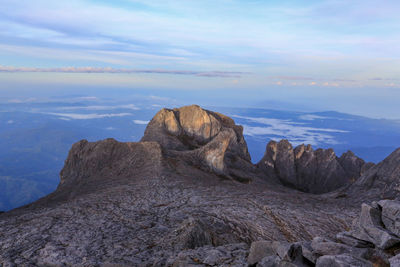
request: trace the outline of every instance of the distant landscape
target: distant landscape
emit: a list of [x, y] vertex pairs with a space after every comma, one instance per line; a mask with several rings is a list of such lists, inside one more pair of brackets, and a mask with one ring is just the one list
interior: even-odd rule
[[[131, 98], [123, 101], [110, 98], [102, 98], [87, 96], [66, 96], [53, 99], [29, 101], [15, 99], [4, 101], [0, 106], [0, 180], [0, 210], [6, 211], [31, 202], [55, 190], [59, 182], [59, 174], [72, 144], [82, 139], [93, 141], [111, 138], [124, 142], [131, 141], [139, 141], [149, 120], [163, 107], [176, 107], [170, 100], [154, 96]], [[236, 123], [244, 127], [244, 134], [253, 162], [258, 162], [264, 154], [266, 144], [271, 140], [288, 139], [293, 145], [310, 144], [315, 148], [333, 148], [338, 156], [350, 149], [365, 161], [380, 162], [400, 145], [400, 123], [394, 120], [374, 119], [331, 111], [321, 112], [303, 112], [284, 110], [270, 109], [268, 105], [258, 108], [203, 106], [204, 108], [220, 112], [233, 118]]]

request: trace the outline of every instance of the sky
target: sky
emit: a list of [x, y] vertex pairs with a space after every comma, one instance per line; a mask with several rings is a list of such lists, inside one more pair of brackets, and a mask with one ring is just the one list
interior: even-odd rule
[[288, 103], [311, 107], [317, 110], [334, 110], [368, 116], [400, 119], [398, 104], [400, 99], [400, 2], [396, 0], [352, 0], [329, 0], [325, 1], [303, 0], [292, 1], [228, 0], [213, 1], [131, 0], [72, 0], [64, 1], [42, 0], [0, 0], [0, 97], [25, 92], [31, 97], [38, 91], [54, 94], [60, 88], [69, 88], [76, 91], [88, 86], [93, 88], [156, 89], [173, 92], [181, 91], [188, 95], [196, 90], [196, 96], [202, 93], [203, 100], [208, 97], [229, 95], [231, 100], [263, 107], [271, 101], [275, 103]]

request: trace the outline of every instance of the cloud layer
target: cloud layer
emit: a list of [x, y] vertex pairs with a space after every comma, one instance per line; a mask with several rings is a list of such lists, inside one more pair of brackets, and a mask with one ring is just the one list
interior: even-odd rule
[[121, 117], [133, 115], [132, 113], [114, 113], [102, 114], [94, 113], [86, 114], [68, 113], [64, 113], [46, 112], [48, 113], [43, 113], [45, 114], [57, 116], [65, 120], [72, 120], [70, 119], [77, 120], [97, 119], [106, 118], [117, 117]]
[[[299, 0], [287, 4], [280, 1], [172, 1], [155, 0], [115, 1], [73, 0], [67, 1], [31, 0], [2, 0], [0, 7], [0, 58], [14, 65], [19, 65], [23, 62], [39, 62], [40, 66], [50, 67], [62, 65], [67, 66], [74, 62], [74, 66], [110, 66], [116, 69], [123, 67], [153, 71], [160, 69], [200, 69], [200, 72], [163, 71], [159, 73], [182, 74], [216, 77], [242, 75], [235, 72], [253, 72], [269, 76], [281, 77], [285, 80], [302, 81], [312, 79], [367, 80], [374, 77], [390, 78], [399, 76], [400, 36], [398, 34], [400, 3], [394, 0], [383, 1], [378, 7], [374, 0], [354, 1], [339, 0], [315, 1]], [[81, 69], [77, 72], [113, 72], [105, 69], [90, 70]], [[222, 69], [223, 73], [211, 71]], [[73, 71], [56, 69], [55, 71]]]
[[[349, 131], [337, 129], [323, 128], [309, 127], [302, 123], [287, 120], [270, 118], [258, 118], [235, 115], [232, 117], [240, 119], [248, 123], [252, 123], [266, 125], [266, 126], [243, 124], [244, 130], [244, 134], [252, 137], [261, 136], [266, 136], [274, 140], [279, 140], [286, 137], [293, 145], [308, 144], [314, 145], [327, 144], [339, 144], [332, 133], [345, 133]], [[316, 119], [314, 116], [312, 119]]]
[[68, 73], [125, 73], [129, 74], [136, 73], [162, 74], [185, 75], [189, 75], [203, 77], [228, 77], [239, 78], [245, 74], [251, 74], [248, 72], [241, 72], [219, 71], [214, 71], [204, 72], [200, 71], [180, 70], [173, 70], [151, 69], [147, 70], [133, 69], [117, 69], [109, 67], [102, 68], [100, 67], [72, 67], [50, 68], [43, 68], [21, 67], [0, 66], [0, 72], [45, 72]]

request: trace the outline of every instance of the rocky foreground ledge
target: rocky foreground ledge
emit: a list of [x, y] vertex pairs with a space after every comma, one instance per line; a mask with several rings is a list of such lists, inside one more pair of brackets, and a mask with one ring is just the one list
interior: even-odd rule
[[400, 232], [400, 148], [379, 164], [366, 163], [349, 151], [338, 158], [332, 150], [314, 149], [305, 145], [293, 148], [287, 140], [268, 143], [263, 159], [257, 164], [252, 164], [241, 126], [236, 125], [232, 119], [222, 114], [202, 109], [198, 106], [188, 106], [177, 109], [161, 109], [150, 122], [141, 141], [124, 143], [111, 139], [96, 142], [80, 141], [73, 145], [60, 175], [60, 184], [55, 192], [31, 204], [0, 215], [0, 266], [399, 266]]

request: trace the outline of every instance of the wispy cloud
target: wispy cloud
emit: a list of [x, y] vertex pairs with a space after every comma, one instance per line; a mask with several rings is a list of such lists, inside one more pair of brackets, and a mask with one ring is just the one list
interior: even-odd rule
[[121, 113], [111, 114], [113, 113], [105, 114], [100, 114], [96, 113], [86, 114], [66, 113], [61, 113], [47, 112], [43, 114], [45, 114], [57, 116], [61, 118], [62, 119], [67, 119], [67, 120], [71, 119], [78, 120], [97, 119], [106, 118], [117, 117], [121, 117], [133, 115], [132, 113]]
[[310, 77], [294, 76], [270, 76], [271, 79], [284, 80], [294, 81], [307, 80], [305, 81], [309, 80], [313, 80], [314, 79]]
[[304, 114], [306, 115], [301, 115], [300, 114], [299, 119], [308, 121], [317, 120], [331, 119], [331, 117], [322, 116], [311, 114]]
[[150, 122], [149, 121], [139, 120], [134, 120], [132, 121], [136, 124], [142, 125], [146, 125]]
[[250, 74], [249, 72], [217, 71], [213, 71], [205, 72], [201, 71], [179, 70], [148, 69], [120, 69], [108, 67], [100, 68], [102, 67], [72, 67], [50, 68], [44, 68], [22, 67], [0, 66], [0, 72], [46, 72], [69, 73], [124, 73], [129, 74], [138, 73], [161, 74], [185, 75], [189, 75], [203, 77], [220, 77], [239, 78], [243, 75]]
[[80, 106], [73, 106], [59, 107], [56, 109], [63, 110], [106, 110], [125, 109], [136, 110], [140, 110], [140, 108], [133, 104], [129, 104], [125, 105], [112, 105], [114, 106], [108, 105], [100, 105]]
[[38, 99], [34, 98], [30, 98], [20, 99], [14, 98], [16, 99], [11, 99], [6, 102], [11, 103], [18, 104], [23, 103], [29, 103], [34, 102]]

